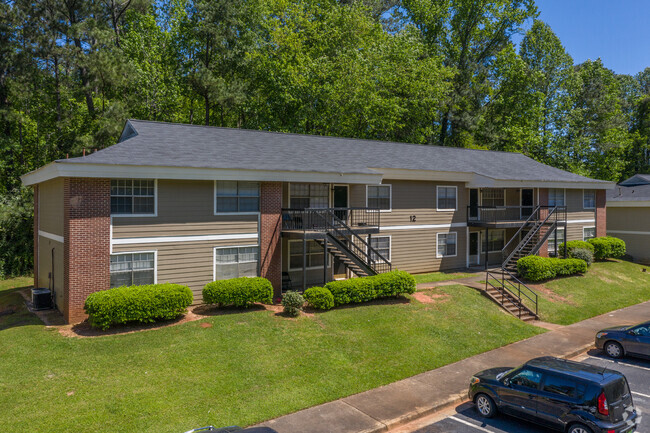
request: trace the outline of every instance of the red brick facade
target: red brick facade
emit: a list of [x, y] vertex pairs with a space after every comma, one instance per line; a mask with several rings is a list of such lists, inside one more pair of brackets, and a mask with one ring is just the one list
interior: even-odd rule
[[281, 230], [282, 188], [282, 182], [262, 182], [260, 190], [260, 226], [259, 230], [260, 234], [260, 276], [268, 279], [272, 284], [274, 288], [276, 297], [280, 295], [282, 282], [281, 271], [281, 240], [280, 236]]
[[86, 318], [83, 307], [86, 298], [90, 293], [110, 288], [110, 179], [74, 178], [64, 178], [64, 304], [61, 309], [68, 323], [80, 322]]
[[38, 277], [39, 273], [39, 264], [38, 260], [39, 256], [39, 233], [38, 235], [39, 227], [39, 189], [38, 185], [34, 185], [34, 224], [33, 228], [34, 238], [34, 253], [33, 257], [34, 267], [33, 265], [34, 273], [34, 289], [39, 287]]
[[[540, 206], [548, 206], [549, 200], [549, 192], [548, 188], [540, 188], [538, 194], [539, 194], [538, 201]], [[548, 257], [548, 241], [546, 241], [539, 250], [538, 255], [542, 257]], [[540, 218], [543, 219], [548, 216], [548, 209], [540, 208]], [[546, 234], [547, 228], [543, 226], [540, 230], [540, 235], [543, 236]]]
[[596, 190], [596, 237], [606, 236], [606, 190]]

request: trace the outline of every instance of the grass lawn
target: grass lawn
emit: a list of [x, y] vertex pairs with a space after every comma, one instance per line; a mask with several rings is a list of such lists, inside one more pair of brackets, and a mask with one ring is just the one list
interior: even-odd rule
[[431, 272], [433, 273], [419, 274], [413, 274], [417, 284], [423, 283], [427, 283], [464, 278], [472, 277], [476, 276], [477, 280], [484, 278], [483, 274], [479, 273], [450, 272]]
[[[625, 261], [612, 260], [605, 262], [595, 262], [584, 276], [562, 278], [543, 284], [551, 293], [542, 293], [538, 291], [541, 297], [539, 306], [540, 310], [541, 320], [565, 325], [573, 323], [617, 309], [650, 300], [650, 267]], [[642, 272], [645, 267], [649, 272]]]
[[[67, 432], [90, 431], [131, 432], [180, 432], [203, 425], [248, 425], [395, 381], [543, 332], [506, 314], [475, 290], [461, 286], [449, 286], [429, 291], [444, 296], [432, 304], [423, 304], [411, 298], [354, 306], [290, 320], [265, 310], [251, 310], [220, 315], [163, 329], [95, 338], [65, 338], [52, 328], [46, 328], [24, 309], [0, 316], [0, 431], [36, 431]], [[0, 294], [0, 312], [10, 304], [21, 307], [11, 283], [4, 282]], [[26, 284], [23, 280], [13, 280], [18, 287]]]

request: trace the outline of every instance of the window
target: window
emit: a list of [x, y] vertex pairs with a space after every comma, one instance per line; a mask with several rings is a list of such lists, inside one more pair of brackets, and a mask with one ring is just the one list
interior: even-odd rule
[[549, 189], [549, 199], [548, 203], [550, 207], [559, 206], [565, 206], [565, 191], [564, 189], [560, 189], [554, 188], [556, 189]]
[[[565, 229], [563, 228], [558, 228], [556, 229], [557, 233], [557, 244], [558, 246], [565, 242]], [[551, 233], [548, 239], [548, 251], [554, 253], [556, 244], [555, 243], [555, 234]]]
[[143, 252], [141, 253], [132, 253], [110, 254], [110, 288], [125, 286], [151, 284], [155, 283], [155, 252]]
[[367, 185], [367, 207], [374, 209], [387, 210], [391, 210], [392, 203], [391, 202], [391, 185]]
[[437, 186], [437, 210], [456, 210], [457, 204], [457, 187]]
[[[379, 236], [377, 237], [371, 237], [369, 243], [372, 248], [387, 261], [390, 262], [390, 252], [391, 240], [390, 236]], [[377, 254], [371, 252], [371, 259], [378, 262], [383, 261]]]
[[111, 182], [111, 215], [155, 215], [155, 180], [126, 179], [113, 179]]
[[[307, 268], [322, 268], [325, 260], [323, 247], [321, 246], [313, 240], [309, 240], [306, 244], [307, 248], [306, 255], [306, 264]], [[289, 270], [303, 270], [303, 241], [289, 241]]]
[[290, 208], [293, 209], [321, 208], [327, 208], [329, 205], [329, 184], [314, 184], [292, 183], [290, 186]]
[[650, 337], [650, 325], [643, 325], [637, 327], [632, 330], [633, 334], [637, 336], [641, 336]]
[[541, 373], [527, 369], [523, 369], [517, 373], [510, 379], [510, 383], [514, 385], [535, 389], [538, 389], [542, 377]]
[[505, 189], [494, 189], [488, 188], [481, 190], [481, 194], [482, 206], [489, 207], [505, 206]]
[[[505, 244], [505, 230], [489, 230], [487, 237], [487, 252], [500, 252], [504, 248]], [[486, 250], [486, 244], [484, 236], [483, 251], [484, 253]]]
[[577, 389], [575, 381], [573, 381], [563, 377], [554, 375], [547, 375], [544, 380], [543, 391], [550, 393], [572, 398], [576, 397], [576, 389]]
[[256, 277], [258, 274], [258, 268], [259, 246], [242, 246], [238, 247], [215, 248], [214, 280], [221, 280], [242, 277]]
[[588, 241], [588, 240], [596, 237], [595, 228], [596, 227], [583, 227], [583, 239], [584, 241]]
[[596, 191], [594, 190], [583, 190], [583, 208], [586, 209], [595, 209], [596, 205]]
[[216, 192], [215, 213], [254, 213], [259, 212], [259, 184], [255, 182], [225, 181], [216, 181]]
[[457, 233], [437, 233], [437, 258], [446, 257], [453, 257], [457, 255], [456, 247], [457, 241]]

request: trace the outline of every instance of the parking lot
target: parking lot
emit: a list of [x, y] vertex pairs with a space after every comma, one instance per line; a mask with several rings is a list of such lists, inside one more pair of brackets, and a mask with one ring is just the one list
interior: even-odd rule
[[[499, 415], [492, 419], [479, 418], [471, 403], [465, 403], [456, 407], [395, 430], [395, 433], [475, 433], [479, 432], [500, 433], [549, 433], [549, 430], [515, 418]], [[578, 361], [585, 362], [622, 372], [628, 380], [636, 409], [640, 416], [640, 422], [637, 428], [637, 433], [650, 433], [650, 361], [628, 358], [617, 361], [611, 360], [596, 350], [592, 350], [574, 359]]]

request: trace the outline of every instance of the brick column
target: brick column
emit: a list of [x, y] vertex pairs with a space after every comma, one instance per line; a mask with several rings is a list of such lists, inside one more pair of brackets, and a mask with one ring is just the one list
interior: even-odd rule
[[[539, 198], [539, 206], [548, 206], [549, 200], [549, 192], [548, 188], [541, 188], [538, 190]], [[544, 257], [548, 257], [548, 241], [545, 241], [538, 253], [539, 256]], [[548, 215], [548, 209], [542, 208], [540, 210], [540, 218], [541, 220], [545, 219]], [[540, 236], [544, 236], [548, 230], [546, 227], [540, 227]]]
[[38, 288], [39, 286], [38, 276], [39, 272], [38, 254], [39, 248], [39, 233], [38, 235], [39, 227], [39, 210], [38, 206], [39, 202], [39, 188], [37, 183], [34, 187], [34, 225], [33, 229], [34, 241], [34, 246], [33, 250], [34, 252], [33, 261], [34, 283], [34, 288]]
[[596, 222], [596, 237], [606, 236], [606, 190], [596, 190], [596, 210], [595, 214]]
[[260, 226], [259, 230], [260, 234], [260, 275], [270, 281], [274, 288], [274, 298], [280, 296], [282, 280], [281, 273], [281, 240], [280, 236], [281, 230], [282, 188], [282, 182], [264, 182], [261, 184], [260, 197]]
[[86, 318], [83, 308], [86, 297], [91, 293], [110, 288], [110, 179], [76, 178], [64, 178], [64, 304], [62, 310], [67, 323], [80, 322]]

